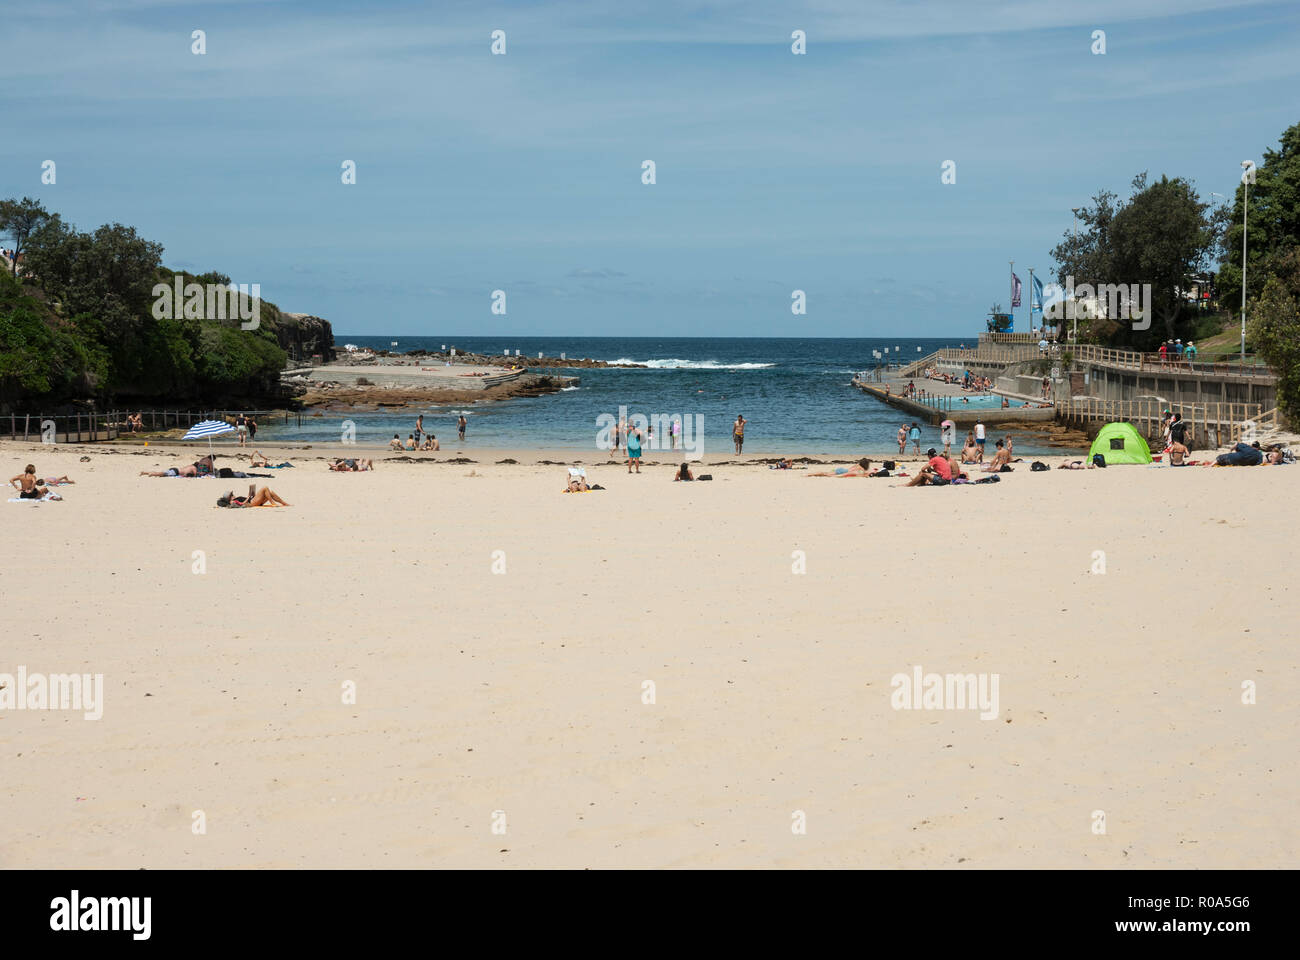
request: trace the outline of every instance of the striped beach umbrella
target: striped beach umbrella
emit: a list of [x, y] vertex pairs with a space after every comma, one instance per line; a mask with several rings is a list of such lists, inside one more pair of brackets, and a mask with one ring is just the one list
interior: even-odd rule
[[211, 455], [212, 451], [211, 437], [230, 432], [235, 429], [225, 421], [211, 420], [204, 420], [194, 425], [184, 434], [182, 439], [188, 440], [208, 438]]

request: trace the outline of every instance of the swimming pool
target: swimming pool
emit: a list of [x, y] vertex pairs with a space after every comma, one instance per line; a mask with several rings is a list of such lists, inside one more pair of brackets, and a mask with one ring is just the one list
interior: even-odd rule
[[[979, 410], [994, 409], [1001, 409], [1003, 397], [995, 394], [979, 395], [967, 395], [951, 397], [951, 409], [955, 410], [962, 409], [975, 409]], [[1019, 407], [1023, 401], [1015, 401], [1007, 399], [1012, 406]], [[927, 405], [934, 406], [934, 401], [926, 400]], [[945, 401], [943, 409], [950, 409]]]

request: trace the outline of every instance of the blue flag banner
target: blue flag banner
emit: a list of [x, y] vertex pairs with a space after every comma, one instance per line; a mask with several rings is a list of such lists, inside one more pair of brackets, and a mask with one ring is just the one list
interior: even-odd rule
[[1032, 282], [1033, 284], [1033, 290], [1031, 294], [1031, 318], [1034, 310], [1042, 311], [1043, 303], [1043, 283], [1038, 277], [1034, 277]]

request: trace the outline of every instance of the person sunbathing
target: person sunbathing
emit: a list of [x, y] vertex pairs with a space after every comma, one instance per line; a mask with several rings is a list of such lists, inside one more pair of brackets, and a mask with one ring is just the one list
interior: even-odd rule
[[48, 477], [44, 478], [44, 484], [47, 486], [54, 486], [74, 484], [74, 482], [65, 475], [60, 477]]
[[590, 488], [583, 477], [571, 476], [568, 480], [566, 488], [561, 492], [566, 493], [588, 492]]
[[160, 477], [198, 477], [212, 474], [214, 470], [214, 458], [210, 455], [183, 467], [154, 472], [148, 471], [141, 471], [139, 476]]
[[1188, 448], [1180, 441], [1173, 441], [1168, 448], [1171, 466], [1187, 466], [1186, 459], [1190, 452]]
[[248, 497], [234, 497], [230, 492], [218, 500], [218, 506], [235, 508], [252, 507], [286, 507], [291, 506], [278, 495], [268, 487], [264, 486], [259, 489], [255, 489], [255, 485], [250, 485]]
[[1241, 466], [1260, 465], [1263, 461], [1263, 454], [1257, 441], [1250, 445], [1240, 441], [1230, 453], [1222, 454], [1217, 457], [1214, 466]]
[[337, 459], [333, 461], [328, 465], [328, 470], [336, 472], [362, 472], [374, 470], [373, 461], [369, 459], [356, 459], [348, 458], [346, 459]]
[[250, 460], [250, 467], [271, 467], [269, 460], [263, 456], [260, 452], [255, 450]]
[[873, 471], [870, 467], [871, 460], [864, 458], [851, 467], [836, 467], [833, 471], [809, 473], [808, 477], [869, 477], [879, 472], [879, 468]]
[[985, 467], [983, 472], [992, 473], [1003, 472], [1004, 467], [1009, 471], [1010, 452], [1004, 448], [1003, 441], [999, 440], [996, 444], [996, 452], [989, 464]]
[[[1072, 460], [1067, 459], [1058, 466], [1058, 469], [1079, 470], [1085, 469], [1084, 461], [1078, 460]], [[1089, 464], [1090, 468], [1093, 465]]]
[[30, 500], [38, 500], [45, 496], [47, 492], [41, 479], [36, 477], [34, 464], [27, 464], [23, 473], [11, 478], [10, 483], [19, 493], [19, 499]]

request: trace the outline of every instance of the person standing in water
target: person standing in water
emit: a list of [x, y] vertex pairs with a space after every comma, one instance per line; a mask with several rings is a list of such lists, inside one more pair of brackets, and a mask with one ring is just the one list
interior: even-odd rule
[[742, 414], [738, 414], [737, 420], [733, 423], [733, 441], [735, 445], [735, 451], [738, 455], [742, 453], [744, 438], [744, 432], [747, 422]]
[[423, 416], [421, 413], [417, 418], [414, 433], [414, 438], [418, 449], [421, 442], [421, 437], [424, 433], [423, 426]]
[[463, 413], [458, 417], [458, 435], [460, 441], [464, 441], [467, 424], [467, 420]]

